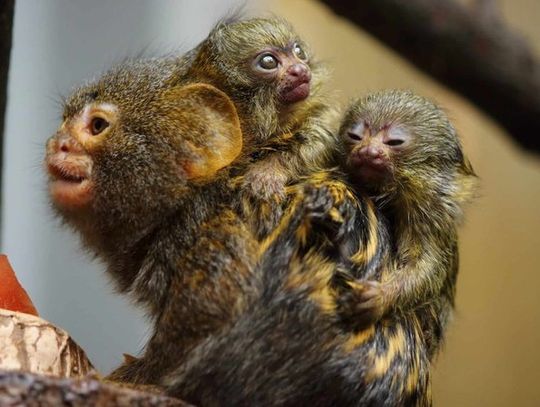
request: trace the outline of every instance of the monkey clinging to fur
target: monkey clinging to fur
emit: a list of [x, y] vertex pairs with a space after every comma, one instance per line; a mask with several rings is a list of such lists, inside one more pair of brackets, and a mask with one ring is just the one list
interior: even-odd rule
[[375, 93], [354, 102], [345, 115], [340, 130], [346, 173], [359, 193], [370, 196], [390, 226], [392, 262], [384, 267], [380, 281], [360, 279], [350, 285], [353, 289], [344, 310], [351, 320], [362, 326], [375, 322], [386, 314], [411, 310], [424, 304], [435, 303], [440, 305], [440, 318], [443, 328], [454, 304], [455, 287], [458, 265], [457, 227], [462, 219], [463, 205], [474, 196], [477, 178], [464, 154], [455, 130], [442, 110], [429, 101], [410, 92], [393, 90]]
[[[308, 47], [287, 22], [277, 18], [268, 19], [257, 18], [218, 24], [204, 41], [193, 51], [192, 60], [185, 76], [189, 81], [210, 83], [226, 93], [233, 101], [238, 111], [244, 138], [244, 151], [247, 156], [247, 166], [240, 179], [248, 200], [263, 201], [280, 201], [284, 194], [284, 186], [297, 180], [300, 175], [307, 174], [326, 165], [335, 145], [335, 114], [322, 91], [322, 86], [328, 75], [319, 63], [315, 62]], [[275, 206], [271, 211], [279, 211]]]

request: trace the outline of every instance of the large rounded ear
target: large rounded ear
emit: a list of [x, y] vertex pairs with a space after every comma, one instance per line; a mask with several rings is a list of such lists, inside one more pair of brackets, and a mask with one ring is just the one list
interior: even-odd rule
[[162, 100], [163, 116], [167, 124], [167, 134], [172, 132], [181, 153], [179, 162], [188, 179], [205, 178], [213, 176], [216, 172], [232, 163], [242, 150], [242, 134], [239, 119], [234, 105], [227, 95], [213, 86], [205, 84], [192, 84], [187, 86], [175, 87], [165, 93]]

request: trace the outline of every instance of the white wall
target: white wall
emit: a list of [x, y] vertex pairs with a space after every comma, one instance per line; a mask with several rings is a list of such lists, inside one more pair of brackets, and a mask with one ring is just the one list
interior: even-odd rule
[[[114, 294], [104, 275], [102, 266], [83, 253], [74, 234], [60, 227], [48, 207], [42, 163], [45, 141], [56, 129], [61, 111], [60, 96], [67, 95], [72, 87], [127, 56], [137, 55], [143, 49], [158, 54], [191, 46], [202, 39], [216, 20], [227, 12], [236, 0], [165, 1], [119, 0], [52, 0], [42, 1], [18, 0], [16, 4], [5, 137], [2, 195], [2, 252], [7, 254], [21, 282], [26, 288], [42, 316], [67, 330], [86, 351], [99, 370], [105, 373], [121, 362], [123, 352], [136, 354], [144, 342], [148, 328], [142, 316], [126, 299]], [[256, 6], [250, 2], [248, 9]]]

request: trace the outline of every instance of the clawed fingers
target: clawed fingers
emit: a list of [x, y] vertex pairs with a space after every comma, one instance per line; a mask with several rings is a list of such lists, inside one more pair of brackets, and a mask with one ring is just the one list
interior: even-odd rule
[[340, 315], [343, 321], [357, 329], [362, 328], [379, 320], [383, 314], [384, 309], [383, 304], [383, 295], [380, 283], [376, 281], [362, 280], [346, 281], [347, 288], [341, 293], [338, 302], [338, 307]]

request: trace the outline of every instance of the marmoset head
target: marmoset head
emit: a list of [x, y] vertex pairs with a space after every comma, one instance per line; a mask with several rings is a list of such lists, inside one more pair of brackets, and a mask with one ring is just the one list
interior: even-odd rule
[[158, 66], [167, 62], [159, 60], [123, 63], [97, 80], [74, 91], [65, 104], [62, 123], [56, 133], [48, 140], [45, 162], [49, 178], [49, 189], [53, 206], [68, 220], [88, 217], [107, 223], [122, 222], [143, 223], [167, 213], [178, 206], [189, 191], [192, 184], [206, 182], [213, 179], [218, 171], [232, 162], [241, 151], [242, 138], [235, 107], [224, 93], [209, 85], [170, 86], [166, 81], [172, 69]]
[[434, 192], [461, 188], [465, 179], [475, 177], [472, 168], [462, 152], [461, 144], [455, 130], [442, 110], [426, 99], [407, 91], [390, 90], [372, 94], [353, 103], [347, 112], [341, 125], [340, 134], [347, 156], [347, 166], [352, 177], [360, 186], [364, 186], [374, 193], [405, 192], [425, 190]]

